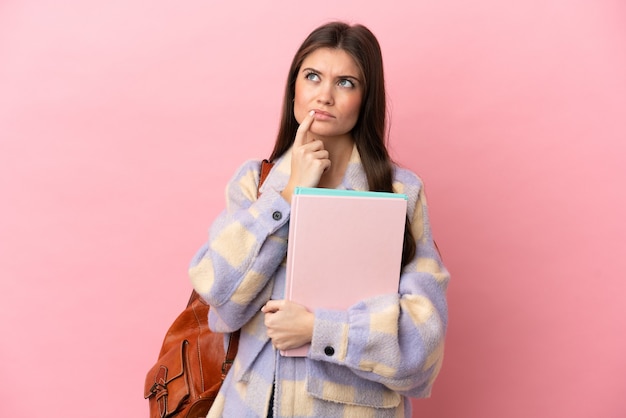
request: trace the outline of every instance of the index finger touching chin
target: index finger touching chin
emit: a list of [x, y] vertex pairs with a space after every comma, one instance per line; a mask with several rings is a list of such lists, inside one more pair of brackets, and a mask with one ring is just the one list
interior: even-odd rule
[[311, 110], [304, 119], [297, 129], [296, 136], [294, 141], [294, 145], [298, 146], [303, 145], [307, 142], [307, 136], [306, 134], [310, 128], [315, 118], [315, 111]]

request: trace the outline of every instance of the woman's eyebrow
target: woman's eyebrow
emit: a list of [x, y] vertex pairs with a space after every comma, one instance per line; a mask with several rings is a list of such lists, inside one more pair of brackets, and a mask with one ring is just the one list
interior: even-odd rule
[[[353, 79], [360, 82], [360, 81], [359, 77], [352, 75], [347, 74], [345, 75], [340, 75], [336, 76], [336, 79]], [[317, 74], [324, 75], [324, 73], [323, 72], [312, 67], [305, 67], [307, 68], [302, 68], [301, 72], [302, 71], [308, 71], [313, 72]]]
[[314, 68], [310, 67], [306, 67], [301, 69], [302, 72], [307, 71], [313, 72], [317, 73], [322, 74], [322, 72]]

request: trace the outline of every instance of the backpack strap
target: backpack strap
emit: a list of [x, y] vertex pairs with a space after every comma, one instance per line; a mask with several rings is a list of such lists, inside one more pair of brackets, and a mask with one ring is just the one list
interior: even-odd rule
[[264, 182], [267, 176], [271, 170], [274, 165], [274, 163], [270, 162], [270, 161], [266, 159], [262, 161], [261, 166], [260, 172], [259, 189]]

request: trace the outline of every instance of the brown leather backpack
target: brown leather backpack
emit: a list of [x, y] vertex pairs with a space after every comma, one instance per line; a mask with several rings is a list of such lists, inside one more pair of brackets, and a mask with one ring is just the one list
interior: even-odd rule
[[144, 397], [149, 400], [150, 418], [167, 418], [174, 417], [189, 418], [206, 417], [237, 352], [239, 332], [230, 335], [227, 354], [224, 349], [224, 334], [210, 332], [208, 325], [208, 317], [209, 307], [194, 291], [187, 307], [175, 320], [165, 336], [157, 362], [148, 373], [146, 377]]
[[[149, 402], [150, 418], [205, 418], [232, 364], [238, 349], [239, 331], [230, 334], [226, 351], [224, 347], [224, 334], [211, 332], [208, 326], [209, 305], [194, 291], [191, 296], [186, 309], [179, 315], [170, 327], [165, 337], [156, 363], [147, 374], [145, 383], [144, 396]], [[259, 187], [271, 169], [272, 164], [267, 161], [262, 162]]]

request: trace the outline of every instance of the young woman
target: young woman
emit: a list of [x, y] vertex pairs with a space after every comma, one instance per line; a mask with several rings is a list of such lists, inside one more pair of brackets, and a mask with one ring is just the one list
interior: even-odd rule
[[[228, 184], [226, 209], [212, 224], [208, 241], [197, 253], [190, 266], [190, 277], [196, 290], [211, 306], [209, 321], [212, 330], [227, 333], [241, 329], [239, 352], [208, 417], [411, 417], [410, 397], [428, 397], [441, 365], [447, 320], [446, 289], [449, 277], [432, 238], [422, 182], [414, 173], [393, 164], [386, 149], [386, 102], [381, 51], [375, 36], [364, 26], [335, 22], [319, 27], [308, 36], [295, 55], [287, 78], [280, 129], [271, 158], [274, 166], [257, 194], [261, 161], [249, 161], [243, 164]], [[409, 196], [399, 293], [383, 295], [358, 303], [346, 311], [317, 310], [312, 313], [297, 303], [284, 300], [285, 272], [291, 196], [296, 186], [398, 192]], [[294, 348], [311, 343], [307, 357], [282, 357], [278, 351]]]

